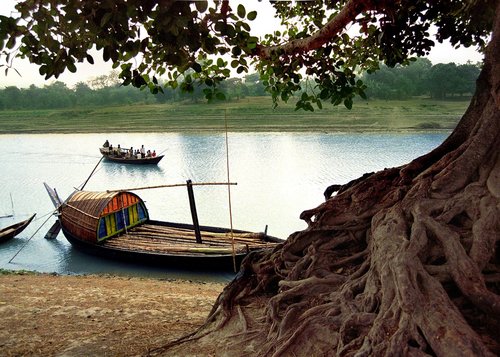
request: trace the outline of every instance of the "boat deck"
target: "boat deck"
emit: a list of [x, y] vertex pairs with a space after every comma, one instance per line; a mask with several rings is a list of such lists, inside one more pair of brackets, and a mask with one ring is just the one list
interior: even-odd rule
[[100, 245], [117, 250], [123, 250], [158, 254], [201, 255], [222, 255], [233, 254], [233, 241], [234, 243], [234, 254], [246, 254], [250, 251], [265, 248], [270, 248], [274, 247], [279, 243], [266, 240], [268, 236], [263, 233], [239, 232], [215, 232], [201, 229], [202, 244], [196, 242], [195, 232], [191, 229], [157, 225], [148, 223], [143, 225], [132, 228], [126, 233], [121, 235], [107, 240]]

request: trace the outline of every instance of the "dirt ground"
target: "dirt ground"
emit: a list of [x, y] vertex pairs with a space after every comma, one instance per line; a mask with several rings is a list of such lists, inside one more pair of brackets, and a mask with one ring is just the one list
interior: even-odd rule
[[[138, 356], [147, 355], [149, 351], [194, 331], [204, 322], [224, 285], [220, 283], [212, 283], [100, 276], [67, 276], [43, 274], [6, 274], [0, 276], [0, 355], [5, 356]], [[198, 355], [205, 356], [213, 355], [212, 351], [203, 350]]]

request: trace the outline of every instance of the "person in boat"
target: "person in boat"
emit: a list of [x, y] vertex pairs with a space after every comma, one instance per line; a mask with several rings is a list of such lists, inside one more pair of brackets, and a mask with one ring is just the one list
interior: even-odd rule
[[110, 146], [110, 144], [108, 140], [106, 140], [103, 145], [104, 148], [109, 148]]
[[121, 148], [119, 143], [116, 149], [116, 156], [121, 157], [122, 155], [122, 153]]
[[152, 157], [156, 157], [156, 152], [154, 149], [151, 155]]
[[151, 151], [149, 150], [147, 150], [146, 157], [149, 158], [151, 157]]
[[137, 154], [136, 157], [137, 159], [141, 159], [142, 156], [139, 150], [137, 150]]
[[142, 159], [143, 158], [145, 158], [146, 154], [146, 149], [145, 151], [144, 145], [142, 145], [140, 151]]

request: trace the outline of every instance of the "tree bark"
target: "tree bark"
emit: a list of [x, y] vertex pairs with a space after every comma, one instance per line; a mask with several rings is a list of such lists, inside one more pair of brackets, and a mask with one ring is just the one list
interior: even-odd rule
[[433, 151], [403, 166], [369, 174], [341, 188], [339, 193], [317, 207], [303, 212], [301, 217], [309, 223], [308, 229], [292, 234], [283, 245], [271, 251], [254, 252], [245, 259], [240, 272], [219, 297], [206, 323], [194, 334], [181, 339], [177, 343], [154, 350], [152, 354], [170, 355], [189, 351], [190, 343], [216, 345], [222, 356], [491, 356], [500, 355], [500, 37], [500, 11], [497, 7], [497, 18], [475, 94], [467, 111], [449, 138]]

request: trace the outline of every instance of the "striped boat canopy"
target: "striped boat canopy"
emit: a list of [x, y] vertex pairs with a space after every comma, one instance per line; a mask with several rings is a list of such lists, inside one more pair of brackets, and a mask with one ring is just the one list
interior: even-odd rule
[[64, 227], [73, 235], [83, 240], [91, 242], [98, 242], [117, 235], [129, 228], [139, 225], [149, 219], [148, 212], [143, 200], [135, 194], [130, 192], [101, 192], [75, 191], [61, 207], [60, 212], [60, 220]]

